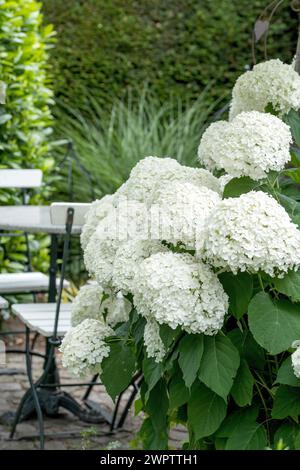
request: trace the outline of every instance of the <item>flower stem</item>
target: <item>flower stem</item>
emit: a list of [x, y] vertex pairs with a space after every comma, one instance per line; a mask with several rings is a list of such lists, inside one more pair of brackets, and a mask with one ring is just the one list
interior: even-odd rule
[[265, 293], [264, 285], [260, 274], [257, 274], [260, 286], [263, 292], [264, 291]]

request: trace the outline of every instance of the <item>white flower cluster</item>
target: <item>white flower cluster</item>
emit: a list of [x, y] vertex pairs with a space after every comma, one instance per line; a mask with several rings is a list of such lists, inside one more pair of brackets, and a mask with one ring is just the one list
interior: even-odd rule
[[[164, 324], [174, 329], [180, 326], [186, 333], [214, 335], [222, 328], [228, 308], [228, 298], [215, 272], [219, 268], [233, 272], [246, 271], [256, 273], [262, 270], [271, 276], [283, 276], [288, 270], [300, 268], [300, 232], [282, 206], [264, 192], [252, 191], [236, 198], [222, 199], [224, 188], [233, 177], [247, 176], [255, 180], [265, 179], [270, 171], [281, 171], [290, 159], [289, 151], [292, 138], [289, 127], [277, 117], [266, 112], [269, 104], [281, 116], [291, 110], [300, 108], [300, 78], [290, 65], [283, 64], [277, 59], [257, 65], [238, 79], [233, 91], [229, 122], [212, 123], [203, 134], [198, 151], [198, 156], [205, 169], [185, 167], [172, 158], [146, 157], [132, 169], [129, 179], [113, 194], [93, 203], [82, 232], [81, 240], [86, 267], [95, 284], [82, 287], [73, 305], [72, 322], [74, 327], [66, 336], [62, 345], [63, 363], [78, 375], [100, 370], [102, 358], [109, 356], [110, 348], [104, 339], [114, 334], [113, 327], [118, 323], [127, 321], [134, 305], [137, 313], [146, 319], [143, 339], [147, 355], [160, 363], [166, 354], [166, 348], [160, 336], [160, 325]], [[291, 356], [295, 373], [300, 379], [300, 346]], [[212, 174], [215, 170], [224, 174], [219, 179]]]
[[131, 240], [121, 245], [117, 251], [113, 265], [112, 282], [115, 288], [127, 292], [132, 292], [133, 288], [133, 282], [136, 274], [142, 261], [147, 258], [152, 254], [165, 251], [168, 249], [159, 242], [150, 240]]
[[111, 288], [113, 272], [113, 267], [117, 251], [122, 244], [131, 239], [148, 239], [149, 231], [148, 222], [148, 212], [145, 205], [134, 200], [127, 200], [121, 199], [116, 207], [112, 208], [110, 213], [99, 222], [84, 251], [84, 257], [85, 265], [91, 276], [95, 278], [100, 285], [106, 288]]
[[112, 292], [105, 291], [100, 285], [95, 282], [92, 282], [81, 287], [72, 305], [72, 316], [71, 318], [72, 326], [76, 326], [84, 320], [87, 319], [94, 319], [110, 326], [115, 326], [115, 324], [128, 320], [131, 307], [130, 303], [120, 292], [116, 295]]
[[72, 313], [71, 322], [73, 327], [77, 325], [87, 318], [94, 319], [101, 321], [103, 320], [102, 314], [100, 311], [102, 298], [104, 293], [102, 287], [95, 283], [87, 284], [81, 287], [77, 295], [72, 304], [72, 308], [71, 315]]
[[197, 234], [204, 226], [207, 218], [221, 200], [220, 196], [215, 192], [205, 187], [201, 187], [195, 186], [191, 183], [173, 182], [175, 183], [169, 183], [158, 191], [154, 201], [159, 210], [161, 235], [161, 239], [176, 245], [182, 243], [186, 248], [195, 249], [195, 243]]
[[192, 168], [180, 165], [176, 160], [167, 157], [161, 158], [151, 156], [145, 158], [137, 163], [137, 164], [132, 170], [129, 178], [116, 193], [116, 199], [121, 196], [144, 203], [149, 207], [152, 203], [156, 193], [160, 188], [171, 182], [189, 182], [199, 187], [206, 187], [216, 192], [220, 191], [218, 179], [205, 169], [200, 169]]
[[287, 113], [292, 109], [297, 111], [300, 107], [300, 76], [297, 74], [292, 65], [283, 63], [278, 59], [274, 59], [255, 65], [252, 70], [245, 73], [238, 78], [232, 92], [232, 100], [230, 112], [230, 119], [232, 119], [241, 112], [254, 110], [264, 112], [268, 105], [272, 105], [273, 109], [281, 116]]
[[84, 376], [90, 373], [100, 372], [102, 360], [109, 355], [110, 349], [109, 345], [104, 342], [106, 338], [114, 334], [113, 330], [99, 321], [94, 319], [85, 319], [85, 320], [69, 331], [64, 338], [60, 350], [63, 354], [62, 359], [63, 366], [67, 368], [75, 375], [80, 376]]
[[228, 307], [228, 299], [217, 277], [209, 267], [198, 261], [192, 255], [169, 252], [155, 254], [144, 260], [140, 265], [140, 269], [135, 278], [133, 293], [134, 297], [134, 303], [139, 313], [147, 318], [154, 318], [159, 324], [166, 324], [174, 329], [179, 325], [186, 331], [190, 333], [204, 333], [208, 335], [214, 334], [222, 327], [224, 318]]
[[100, 200], [96, 200], [92, 203], [89, 211], [86, 217], [86, 220], [82, 230], [81, 237], [81, 244], [83, 249], [85, 249], [91, 237], [95, 231], [99, 222], [107, 216], [113, 207], [113, 195], [106, 195]]
[[254, 180], [265, 178], [270, 170], [280, 171], [290, 159], [290, 145], [292, 142], [292, 136], [289, 127], [277, 117], [270, 114], [253, 111], [249, 112], [244, 112], [235, 117], [231, 122], [222, 121], [216, 122], [210, 125], [203, 135], [198, 150], [198, 159], [210, 170], [219, 169], [223, 169], [229, 174], [236, 177], [244, 176], [248, 176]]
[[291, 356], [292, 364], [292, 366], [295, 376], [300, 379], [300, 341], [295, 341], [292, 345], [292, 347], [296, 348], [296, 349]]
[[157, 363], [162, 361], [166, 353], [165, 347], [161, 338], [159, 330], [159, 325], [153, 318], [149, 318], [145, 326], [144, 333], [144, 343], [146, 348], [147, 356], [149, 357], [153, 357]]
[[272, 276], [281, 275], [291, 269], [297, 269], [300, 265], [300, 233], [296, 225], [292, 223], [286, 211], [270, 196], [260, 191], [252, 191], [237, 198], [229, 198], [222, 201], [211, 215], [204, 233], [201, 237], [199, 244], [199, 253], [215, 267], [227, 268], [234, 273], [241, 271], [257, 272], [261, 270]]
[[117, 324], [123, 322], [127, 322], [132, 308], [131, 302], [125, 298], [121, 292], [117, 292], [115, 295], [112, 291], [107, 298], [102, 302], [101, 307], [106, 322], [109, 326], [113, 327]]

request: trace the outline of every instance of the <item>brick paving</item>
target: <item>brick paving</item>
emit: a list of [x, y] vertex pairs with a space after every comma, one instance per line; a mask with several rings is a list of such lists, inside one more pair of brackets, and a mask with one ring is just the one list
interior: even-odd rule
[[[44, 421], [46, 438], [46, 449], [50, 450], [91, 449], [97, 450], [110, 448], [117, 441], [120, 449], [134, 448], [132, 442], [141, 423], [141, 418], [135, 416], [132, 408], [122, 430], [110, 434], [108, 424], [91, 424], [83, 422], [62, 408], [58, 417], [45, 417]], [[25, 359], [23, 355], [17, 354], [6, 354], [7, 369], [16, 369], [22, 373], [15, 375], [0, 375], [0, 450], [39, 449], [38, 426], [36, 419], [30, 419], [19, 424], [14, 440], [9, 439], [10, 426], [2, 422], [1, 417], [8, 411], [15, 411], [20, 400], [28, 386], [28, 382], [25, 370]], [[113, 403], [102, 385], [98, 385], [91, 394], [90, 399], [98, 403], [107, 410], [111, 412], [113, 408]], [[177, 449], [186, 441], [186, 430], [182, 427], [177, 427], [170, 432], [170, 448]], [[60, 372], [61, 382], [68, 383], [78, 381], [63, 368], [58, 357], [58, 365]], [[85, 390], [84, 387], [64, 388], [80, 402]], [[33, 362], [33, 374], [37, 378], [42, 370], [43, 359], [34, 357]], [[22, 348], [23, 342], [22, 337], [9, 339], [10, 346]], [[42, 351], [43, 345], [40, 340], [36, 349]], [[18, 329], [22, 329], [22, 325], [17, 325]], [[14, 321], [14, 328], [17, 327]], [[9, 329], [9, 325], [5, 326]]]

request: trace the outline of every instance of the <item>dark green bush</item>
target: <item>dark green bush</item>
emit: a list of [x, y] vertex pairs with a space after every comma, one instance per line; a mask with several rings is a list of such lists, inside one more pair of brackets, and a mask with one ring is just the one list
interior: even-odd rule
[[[109, 107], [115, 97], [122, 98], [129, 89], [138, 93], [143, 83], [147, 82], [152, 92], [157, 94], [159, 98], [164, 99], [171, 93], [184, 98], [197, 98], [204, 86], [215, 79], [215, 84], [211, 94], [212, 102], [230, 90], [234, 81], [247, 64], [251, 64], [251, 31], [256, 17], [269, 2], [264, 0], [82, 0], [44, 0], [44, 10], [47, 20], [53, 23], [58, 33], [58, 43], [52, 55], [52, 62], [55, 72], [55, 87], [56, 95], [67, 99], [70, 105], [82, 110], [87, 104], [87, 92], [94, 94], [103, 106]], [[296, 47], [297, 20], [287, 3], [276, 15], [269, 37], [269, 56], [278, 56], [287, 61], [291, 60]]]
[[[53, 102], [52, 93], [47, 75], [48, 49], [52, 43], [53, 28], [49, 25], [45, 27], [42, 24], [43, 17], [40, 11], [41, 4], [34, 0], [0, 0], [0, 78], [6, 85], [6, 100], [0, 110], [0, 168], [41, 168], [46, 174], [51, 166], [51, 160], [49, 156], [49, 135], [52, 130], [52, 118], [49, 106]], [[19, 270], [23, 267], [25, 246], [23, 239], [16, 238], [12, 240], [6, 239], [1, 239], [0, 256], [0, 269], [6, 271]], [[0, 204], [16, 204], [21, 202], [16, 191], [1, 190], [0, 195]], [[44, 239], [41, 246], [34, 242], [32, 246], [41, 248], [36, 263], [40, 268], [46, 269], [46, 252]], [[43, 193], [32, 200], [42, 203], [47, 194]]]

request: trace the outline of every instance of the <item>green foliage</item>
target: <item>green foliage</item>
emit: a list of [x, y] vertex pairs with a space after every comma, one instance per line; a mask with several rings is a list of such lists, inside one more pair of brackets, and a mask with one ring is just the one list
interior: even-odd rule
[[196, 440], [198, 440], [206, 436], [209, 436], [217, 430], [225, 417], [227, 405], [222, 398], [221, 398], [209, 388], [197, 381], [193, 385], [191, 393], [191, 397], [188, 404], [188, 420]]
[[163, 364], [161, 363], [156, 363], [152, 358], [148, 358], [146, 357], [143, 362], [143, 371], [146, 383], [147, 383], [148, 389], [148, 393], [150, 393], [160, 379], [163, 373]]
[[190, 394], [189, 390], [186, 385], [180, 373], [176, 373], [172, 379], [169, 386], [169, 391], [170, 409], [178, 408], [188, 402]]
[[280, 385], [276, 392], [272, 414], [273, 419], [282, 419], [288, 417], [297, 417], [300, 413], [300, 388], [292, 387], [284, 385]]
[[[261, 9], [262, 2], [232, 2], [222, 0], [218, 9], [213, 1], [207, 1], [203, 6], [191, 1], [165, 2], [151, 1], [140, 2], [119, 0], [78, 2], [68, 10], [68, 1], [53, 0], [51, 14], [64, 26], [67, 10], [70, 31], [76, 29], [76, 35], [60, 37], [59, 49], [65, 41], [70, 41], [53, 60], [55, 68], [64, 71], [58, 77], [56, 88], [64, 103], [58, 112], [59, 124], [57, 131], [61, 138], [71, 138], [80, 157], [95, 178], [98, 195], [112, 192], [122, 184], [137, 161], [148, 153], [173, 156], [184, 164], [193, 165], [197, 146], [206, 121], [212, 110], [205, 104], [221, 97], [219, 86], [232, 83], [238, 69], [249, 63], [249, 52], [245, 47], [254, 18]], [[230, 307], [222, 328], [216, 335], [195, 335], [178, 328], [174, 330], [160, 325], [160, 335], [166, 349], [166, 357], [159, 363], [147, 356], [143, 339], [144, 320], [133, 314], [128, 322], [117, 329], [116, 336], [107, 340], [111, 347], [110, 356], [103, 361], [101, 377], [113, 399], [123, 391], [138, 370], [141, 374], [140, 398], [136, 409], [146, 416], [138, 436], [145, 449], [166, 449], [168, 445], [168, 431], [176, 422], [186, 426], [190, 438], [184, 449], [262, 450], [268, 448], [284, 449], [284, 438], [293, 449], [299, 447], [300, 388], [292, 370], [290, 355], [292, 342], [300, 338], [300, 321], [297, 276], [290, 272], [282, 279], [271, 278], [265, 273], [217, 273], [229, 297]], [[295, 183], [298, 179], [299, 149], [294, 148], [292, 163], [296, 167], [280, 174], [273, 173], [258, 183], [248, 178], [235, 178], [225, 187], [225, 197], [236, 197], [252, 190], [266, 191], [284, 206], [294, 221], [300, 225], [300, 198]], [[280, 47], [285, 59], [290, 58], [293, 33], [284, 34], [291, 19], [286, 10], [274, 30], [284, 39], [276, 44], [271, 32], [273, 51]], [[80, 170], [76, 174], [76, 197], [83, 200], [87, 193]], [[199, 90], [209, 83], [212, 77], [217, 81], [209, 100], [203, 95], [198, 98]], [[137, 105], [135, 83], [149, 82], [150, 93], [144, 91]], [[177, 100], [183, 89], [185, 97], [198, 99], [192, 108], [185, 112], [185, 100]], [[106, 109], [113, 103], [110, 93], [121, 98], [129, 94], [129, 99], [115, 103], [108, 117]], [[237, 33], [237, 23], [244, 30], [242, 53]], [[294, 138], [296, 144], [298, 120], [291, 114]], [[89, 24], [89, 36], [83, 40], [82, 20]], [[78, 79], [79, 65], [82, 72], [92, 72]], [[250, 23], [244, 20], [252, 11], [253, 19]], [[93, 55], [93, 69], [88, 60]], [[65, 66], [67, 54], [70, 67]], [[50, 11], [50, 1], [44, 7]], [[166, 100], [170, 93], [176, 97]], [[232, 55], [232, 64], [226, 55]]]
[[252, 276], [245, 272], [234, 275], [229, 272], [227, 273], [222, 273], [219, 278], [223, 286], [225, 291], [229, 297], [229, 312], [233, 315], [238, 319], [242, 317], [246, 312], [253, 293], [253, 281]]
[[182, 371], [184, 380], [186, 387], [190, 388], [196, 379], [203, 353], [204, 346], [203, 341], [203, 336], [199, 335], [190, 335], [184, 337], [181, 341], [179, 347], [179, 358], [178, 362]]
[[220, 333], [214, 336], [204, 336], [204, 350], [199, 371], [199, 377], [202, 382], [226, 401], [228, 395], [233, 384], [233, 380], [237, 372], [240, 363], [240, 359], [238, 351], [229, 339]]
[[275, 278], [273, 282], [278, 292], [284, 294], [290, 298], [293, 302], [300, 302], [300, 273], [297, 271], [290, 271], [282, 278]]
[[260, 183], [256, 181], [254, 181], [250, 178], [245, 176], [238, 178], [234, 178], [227, 183], [224, 189], [223, 197], [225, 198], [232, 197], [238, 197], [242, 194], [249, 192], [259, 187]]
[[169, 402], [168, 398], [166, 385], [163, 380], [159, 380], [155, 387], [151, 390], [149, 398], [145, 406], [145, 411], [148, 413], [152, 428], [154, 432], [154, 435], [150, 441], [148, 441], [148, 448], [158, 450], [166, 448], [168, 440], [168, 433], [167, 435], [168, 428], [167, 413]]
[[299, 307], [286, 300], [273, 300], [270, 295], [264, 292], [259, 292], [252, 300], [249, 306], [249, 327], [256, 341], [271, 354], [278, 354], [288, 349], [294, 341], [300, 337], [300, 322]]
[[295, 200], [292, 198], [284, 194], [278, 194], [278, 198], [281, 204], [286, 210], [295, 224], [300, 226], [300, 203]]
[[236, 427], [234, 431], [229, 437], [226, 444], [225, 449], [228, 450], [265, 450], [267, 443], [267, 439], [266, 432], [263, 426], [256, 422], [245, 422], [241, 421]]
[[[131, 348], [120, 342], [110, 344], [110, 355], [103, 360], [102, 366], [101, 379], [112, 399], [115, 400], [116, 396], [125, 390], [131, 381], [135, 368], [136, 361], [135, 356]], [[117, 379], [115, 380], [116, 375], [117, 373]]]
[[300, 379], [296, 377], [293, 371], [291, 361], [291, 357], [288, 357], [282, 364], [279, 369], [277, 374], [276, 383], [293, 386], [294, 387], [300, 387]]
[[48, 136], [51, 131], [52, 119], [48, 105], [53, 103], [52, 94], [47, 76], [48, 47], [53, 33], [52, 25], [42, 27], [42, 16], [40, 12], [40, 4], [34, 0], [12, 1], [1, 0], [0, 5], [0, 50], [1, 56], [0, 73], [1, 79], [6, 85], [6, 101], [1, 111], [1, 167], [38, 167], [47, 171], [49, 163], [46, 158], [48, 156], [49, 148]]
[[[217, 274], [229, 298], [229, 311], [221, 331], [214, 335], [192, 334], [186, 332], [177, 327], [175, 331], [166, 326], [160, 326], [160, 333], [167, 352], [163, 361], [158, 363], [152, 358], [147, 357], [141, 332], [144, 325], [141, 319], [129, 322], [125, 329], [126, 335], [125, 341], [133, 337], [137, 370], [144, 372], [141, 388], [141, 404], [138, 409], [147, 414], [138, 438], [146, 449], [168, 449], [168, 431], [175, 422], [185, 425], [189, 433], [189, 440], [184, 449], [214, 449], [231, 450], [296, 449], [300, 448], [300, 380], [295, 376], [291, 361], [292, 343], [300, 338], [299, 291], [299, 276], [297, 272], [290, 271], [282, 278], [271, 277], [265, 273], [234, 273], [225, 272]], [[272, 194], [278, 201], [287, 203], [292, 216], [296, 217], [299, 203], [291, 191], [289, 197], [285, 193], [292, 179], [291, 175], [271, 174], [255, 188]], [[242, 194], [249, 190], [249, 185], [240, 185], [240, 181], [235, 181], [236, 186]], [[123, 389], [118, 383], [113, 385], [116, 391]], [[111, 373], [110, 380], [119, 381], [117, 377]], [[141, 328], [137, 336], [134, 331]]]
[[258, 410], [256, 407], [251, 407], [235, 412], [227, 417], [216, 434], [217, 437], [224, 439], [224, 450], [261, 450], [265, 449], [267, 443], [266, 434], [262, 426], [257, 422]]
[[231, 389], [231, 394], [235, 402], [238, 406], [243, 407], [247, 405], [250, 405], [252, 401], [253, 393], [254, 380], [247, 362], [245, 359], [242, 359], [234, 381], [233, 385]]
[[[1, 168], [40, 168], [46, 173], [52, 165], [52, 161], [49, 157], [49, 136], [51, 132], [52, 120], [49, 105], [53, 103], [48, 74], [48, 50], [52, 42], [53, 30], [51, 25], [43, 27], [42, 22], [43, 18], [40, 12], [41, 4], [34, 0], [26, 0], [18, 1], [0, 0], [0, 76], [6, 87], [6, 99], [0, 110], [0, 127], [1, 133], [0, 156]], [[2, 252], [4, 257], [0, 262], [0, 269], [10, 271], [23, 269], [25, 246], [21, 238], [13, 241], [5, 241], [5, 252]], [[0, 198], [1, 204], [15, 204], [22, 201], [14, 191], [0, 191]], [[45, 269], [47, 258], [47, 251], [42, 248], [39, 254], [40, 260], [34, 259], [39, 268]], [[49, 193], [46, 187], [43, 195], [35, 195], [32, 200], [40, 204]], [[15, 265], [16, 259], [20, 254], [19, 263]], [[32, 240], [33, 248], [37, 248], [36, 243]]]
[[264, 352], [262, 348], [257, 344], [252, 335], [250, 331], [246, 329], [242, 332], [239, 328], [235, 328], [228, 333], [228, 337], [229, 337], [231, 341], [238, 350], [240, 354], [240, 357], [246, 359], [249, 365], [256, 369], [263, 369], [265, 361]]
[[[217, 0], [208, 0], [204, 2], [191, 0], [87, 0], [83, 1], [65, 0], [45, 0], [43, 6], [47, 21], [53, 23], [58, 34], [58, 42], [56, 50], [52, 57], [52, 63], [55, 74], [55, 93], [80, 110], [88, 108], [87, 91], [91, 92], [97, 99], [101, 106], [110, 107], [115, 97], [123, 98], [131, 90], [138, 99], [141, 83], [147, 82], [152, 91], [164, 100], [171, 94], [178, 96], [195, 99], [206, 85], [215, 80], [211, 95], [211, 103], [224, 95], [224, 90], [230, 90], [235, 80], [251, 62], [251, 32], [256, 18], [266, 6], [266, 0]], [[288, 5], [284, 5], [273, 19], [268, 40], [270, 57], [279, 57], [288, 62], [292, 60], [296, 46], [297, 16], [293, 14]], [[260, 61], [263, 56], [260, 48], [258, 55]]]
[[299, 443], [300, 445], [299, 437], [300, 435], [298, 427], [295, 423], [283, 423], [277, 430], [274, 437], [274, 441], [275, 447], [281, 441], [283, 446], [287, 446], [289, 450], [299, 450]]
[[[58, 121], [56, 131], [59, 138], [67, 138], [71, 140], [81, 161], [93, 176], [96, 195], [101, 196], [115, 191], [128, 177], [131, 170], [138, 161], [148, 155], [167, 156], [175, 158], [183, 164], [193, 166], [196, 162], [197, 148], [208, 117], [215, 106], [207, 106], [208, 89], [201, 94], [191, 107], [185, 110], [182, 102], [178, 99], [170, 99], [163, 102], [153, 95], [148, 90], [144, 90], [141, 94], [138, 105], [131, 100], [126, 102], [116, 101], [109, 114], [102, 106], [100, 102], [89, 96], [89, 111], [84, 114], [77, 110], [75, 106], [65, 106], [63, 111], [57, 113]], [[84, 177], [80, 168], [74, 167], [74, 195], [77, 201], [90, 200], [91, 196], [90, 185], [88, 179]], [[57, 186], [57, 193], [66, 192], [63, 181], [58, 179]], [[62, 159], [66, 149], [57, 147], [57, 159]]]

